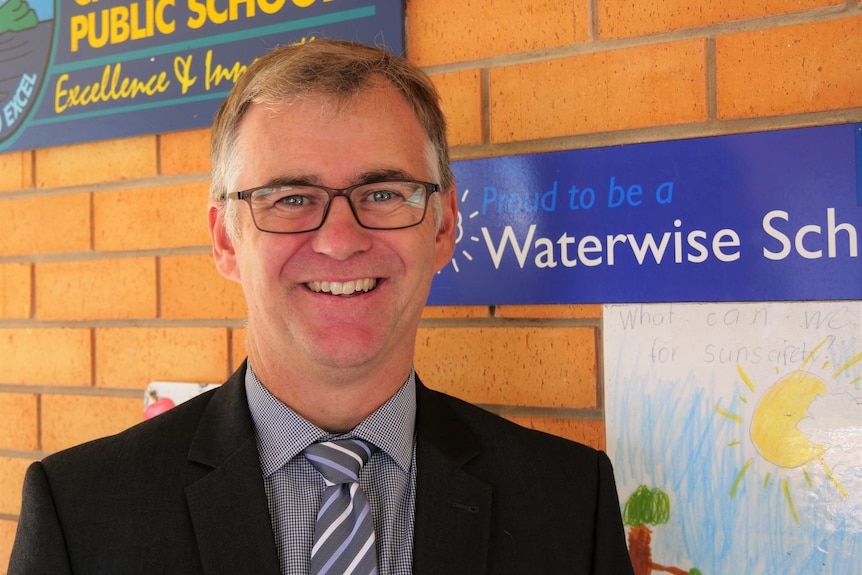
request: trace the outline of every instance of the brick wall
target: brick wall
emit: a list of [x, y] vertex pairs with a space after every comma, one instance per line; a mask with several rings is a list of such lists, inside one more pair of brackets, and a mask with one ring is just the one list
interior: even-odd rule
[[[26, 466], [50, 452], [131, 426], [142, 418], [142, 390], [150, 380], [221, 382], [244, 357], [244, 302], [239, 287], [222, 279], [212, 265], [205, 224], [208, 129], [0, 154], [0, 571], [5, 572], [20, 506], [20, 489]], [[426, 69], [440, 89], [450, 121], [454, 160], [795, 127], [862, 121], [862, 8], [856, 0], [781, 0], [749, 2], [582, 0], [527, 2], [515, 0], [407, 0], [407, 49], [412, 60]], [[600, 305], [427, 308], [418, 338], [417, 367], [430, 383], [519, 422], [599, 447], [604, 446]]]

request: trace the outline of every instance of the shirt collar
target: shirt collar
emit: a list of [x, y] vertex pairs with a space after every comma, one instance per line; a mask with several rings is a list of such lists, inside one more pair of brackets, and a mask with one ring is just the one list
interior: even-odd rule
[[337, 439], [361, 438], [374, 444], [391, 457], [405, 473], [409, 473], [413, 451], [416, 409], [415, 373], [413, 369], [399, 390], [367, 418], [350, 431], [343, 434], [332, 434], [326, 432], [302, 417], [273, 396], [256, 377], [249, 362], [246, 372], [245, 381], [246, 395], [257, 433], [257, 442], [264, 476], [269, 476], [301, 452], [312, 442]]

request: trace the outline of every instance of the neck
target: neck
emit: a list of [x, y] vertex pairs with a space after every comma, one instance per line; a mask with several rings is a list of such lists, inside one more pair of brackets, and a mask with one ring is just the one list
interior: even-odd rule
[[412, 367], [411, 360], [384, 369], [359, 367], [353, 368], [325, 367], [314, 370], [299, 370], [297, 365], [278, 362], [268, 362], [263, 358], [255, 355], [249, 349], [249, 361], [258, 379], [271, 394], [302, 417], [329, 433], [342, 433], [353, 429], [397, 392], [408, 378]]

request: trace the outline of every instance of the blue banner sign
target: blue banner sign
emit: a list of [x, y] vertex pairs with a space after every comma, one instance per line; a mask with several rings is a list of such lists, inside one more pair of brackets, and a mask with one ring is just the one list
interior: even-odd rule
[[249, 63], [276, 45], [304, 42], [323, 37], [348, 39], [368, 44], [382, 44], [397, 54], [403, 51], [403, 8], [400, 0], [0, 0], [0, 151], [28, 149], [209, 126], [220, 102]]
[[857, 200], [858, 171], [856, 143], [862, 124], [819, 127], [455, 162], [460, 208], [457, 249], [451, 262], [436, 276], [429, 301], [431, 305], [761, 301], [862, 299], [862, 260], [860, 254], [862, 207]]

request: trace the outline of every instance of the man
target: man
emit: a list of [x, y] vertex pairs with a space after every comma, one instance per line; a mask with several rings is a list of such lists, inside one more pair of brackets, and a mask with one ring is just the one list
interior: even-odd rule
[[[224, 276], [241, 284], [248, 304], [248, 361], [220, 388], [120, 434], [50, 456], [27, 471], [23, 506], [9, 573], [319, 573], [631, 573], [611, 467], [606, 456], [587, 447], [519, 427], [468, 404], [427, 389], [412, 370], [415, 336], [434, 273], [448, 263], [454, 248], [457, 207], [442, 115], [434, 87], [421, 71], [381, 50], [342, 42], [324, 41], [277, 49], [250, 66], [220, 109], [213, 125], [212, 186], [208, 217], [216, 266]], [[319, 465], [345, 468], [355, 459], [352, 479], [331, 479]], [[337, 466], [323, 451], [345, 456]], [[332, 500], [344, 506], [330, 514]]]

